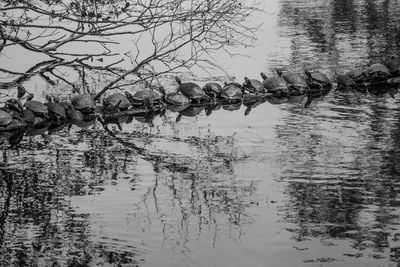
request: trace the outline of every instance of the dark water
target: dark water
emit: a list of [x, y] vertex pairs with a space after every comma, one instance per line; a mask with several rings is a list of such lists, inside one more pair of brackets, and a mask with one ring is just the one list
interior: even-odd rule
[[[132, 122], [122, 124], [122, 131], [115, 125], [104, 125], [99, 122], [88, 123], [84, 128], [76, 126], [26, 133], [19, 145], [13, 146], [22, 136], [5, 136], [1, 139], [0, 222], [0, 266], [396, 266], [400, 259], [400, 103], [399, 96], [363, 94], [352, 91], [332, 90], [329, 95], [314, 101], [308, 109], [303, 108], [305, 99], [291, 99], [286, 104], [271, 100], [252, 109], [248, 116], [244, 116], [246, 107], [222, 107], [207, 117], [202, 109], [184, 113], [180, 121], [176, 122], [177, 113], [168, 111], [163, 118], [157, 115], [150, 124], [145, 118], [134, 118]], [[376, 62], [389, 55], [399, 55], [400, 31], [400, 3], [396, 1], [280, 1], [277, 6], [274, 43], [283, 46], [281, 54], [272, 52], [259, 59], [268, 62], [268, 68], [287, 66], [294, 69], [311, 68], [320, 69], [334, 77], [334, 73]]]

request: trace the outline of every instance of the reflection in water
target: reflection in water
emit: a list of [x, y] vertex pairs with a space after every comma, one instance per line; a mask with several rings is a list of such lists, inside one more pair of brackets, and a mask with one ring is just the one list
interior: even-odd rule
[[[238, 160], [234, 149], [235, 138], [208, 135], [203, 137], [188, 136], [184, 137], [164, 136], [154, 129], [161, 125], [153, 126], [146, 124], [132, 124], [128, 133], [125, 128], [122, 132], [112, 130], [112, 126], [101, 121], [86, 130], [73, 127], [70, 134], [65, 126], [58, 132], [51, 135], [49, 130], [37, 135], [23, 138], [16, 148], [7, 148], [7, 143], [3, 143], [1, 177], [0, 256], [0, 265], [46, 265], [85, 266], [89, 264], [137, 264], [145, 260], [143, 250], [135, 247], [136, 242], [130, 241], [126, 246], [123, 237], [99, 240], [93, 240], [92, 214], [79, 213], [71, 202], [76, 198], [100, 195], [119, 184], [124, 179], [136, 201], [130, 205], [134, 212], [128, 220], [140, 228], [147, 229], [157, 222], [162, 226], [162, 246], [173, 248], [177, 246], [184, 248], [194, 234], [199, 236], [204, 232], [209, 232], [212, 236], [211, 243], [216, 243], [222, 227], [229, 226], [230, 235], [240, 235], [241, 227], [253, 223], [252, 215], [246, 210], [250, 204], [249, 200], [255, 192], [255, 182], [237, 182], [234, 172], [234, 163]], [[155, 179], [146, 185], [141, 184], [140, 162], [144, 161], [151, 164]], [[173, 119], [163, 122], [169, 124], [174, 125]], [[181, 147], [177, 151], [169, 145]], [[115, 200], [125, 200], [114, 195]], [[117, 218], [121, 214], [114, 213]]]
[[304, 64], [330, 71], [332, 75], [338, 71], [349, 70], [357, 66], [363, 66], [384, 60], [393, 55], [400, 57], [400, 20], [398, 16], [400, 9], [398, 1], [371, 1], [367, 0], [359, 1], [354, 0], [348, 1], [339, 0], [321, 1], [314, 1], [310, 4], [303, 1], [289, 0], [282, 0], [279, 18], [279, 23], [283, 35], [291, 38], [292, 57], [290, 63], [293, 67], [301, 69]]

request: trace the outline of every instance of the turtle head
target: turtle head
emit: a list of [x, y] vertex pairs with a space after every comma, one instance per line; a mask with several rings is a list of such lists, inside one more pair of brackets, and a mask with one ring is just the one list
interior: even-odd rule
[[48, 102], [52, 102], [52, 98], [48, 95], [45, 96], [45, 97]]
[[161, 93], [163, 96], [164, 98], [166, 96], [166, 92], [164, 87], [162, 86], [161, 85], [158, 89]]
[[126, 97], [127, 97], [130, 102], [134, 101], [133, 100], [133, 98], [132, 94], [127, 91], [124, 92]]
[[182, 82], [180, 78], [179, 77], [175, 77], [175, 81], [180, 85], [182, 84]]
[[248, 77], [244, 77], [245, 83], [243, 83], [242, 87], [240, 87], [243, 93], [245, 93], [246, 90], [252, 93], [256, 92], [256, 90], [252, 84], [249, 78]]
[[263, 80], [267, 80], [268, 79], [267, 75], [263, 72], [260, 73], [260, 74]]

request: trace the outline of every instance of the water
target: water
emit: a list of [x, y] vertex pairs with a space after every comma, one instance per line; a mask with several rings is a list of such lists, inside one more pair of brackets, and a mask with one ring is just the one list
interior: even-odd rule
[[[254, 108], [244, 117], [245, 105], [234, 111], [224, 106], [207, 117], [204, 110], [195, 110], [176, 123], [177, 113], [168, 110], [164, 117], [156, 116], [151, 124], [140, 117], [119, 127], [93, 122], [82, 128], [75, 125], [51, 131], [45, 130], [27, 133], [18, 146], [10, 146], [7, 135], [1, 138], [0, 223], [0, 266], [396, 266], [400, 259], [400, 208], [400, 150], [400, 120], [399, 97], [366, 95], [350, 91], [334, 91], [304, 108], [304, 98], [279, 104], [271, 100]], [[246, 50], [254, 58], [244, 60], [241, 66], [237, 57], [220, 62], [231, 66], [231, 73], [238, 78], [257, 74], [261, 71], [272, 72], [275, 67], [320, 69], [334, 77], [334, 73], [375, 62], [399, 51], [399, 1], [314, 1], [310, 2], [282, 0], [267, 2], [268, 13], [256, 19], [267, 21], [260, 36], [259, 47]], [[21, 136], [13, 136], [10, 143], [16, 142]]]

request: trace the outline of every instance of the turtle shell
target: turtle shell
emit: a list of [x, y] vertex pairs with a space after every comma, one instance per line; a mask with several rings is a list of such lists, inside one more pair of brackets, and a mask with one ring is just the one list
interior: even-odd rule
[[308, 85], [306, 81], [299, 73], [293, 72], [286, 72], [282, 74], [282, 78], [291, 86], [306, 87], [308, 87]]
[[348, 87], [353, 86], [355, 82], [355, 80], [348, 75], [346, 74], [337, 74], [336, 80], [339, 86]]
[[119, 104], [118, 108], [122, 110], [125, 110], [129, 108], [131, 104], [127, 97], [124, 94], [120, 93], [115, 93], [106, 97], [103, 101], [104, 105], [107, 106], [115, 107]]
[[308, 78], [308, 83], [316, 83], [322, 85], [323, 87], [327, 87], [332, 85], [332, 84], [328, 76], [325, 74], [321, 72], [316, 71], [311, 73], [306, 68], [305, 72]]
[[390, 73], [389, 69], [384, 65], [380, 63], [376, 63], [367, 68], [365, 72], [365, 77], [366, 75], [367, 79], [374, 80], [379, 79], [377, 80], [385, 79], [389, 78], [391, 74]]
[[215, 82], [212, 82], [205, 84], [202, 89], [207, 95], [212, 96], [220, 96], [221, 92], [222, 94], [222, 89], [223, 89], [221, 85]]
[[84, 118], [83, 114], [80, 111], [73, 108], [68, 108], [66, 111], [68, 118], [73, 121], [82, 121]]
[[262, 82], [256, 79], [250, 79], [246, 77], [245, 78], [245, 82], [243, 85], [243, 87], [247, 89], [248, 91], [256, 93], [256, 92], [261, 93], [265, 93], [265, 87], [264, 87]]
[[31, 101], [26, 101], [24, 105], [26, 109], [28, 109], [32, 111], [34, 113], [38, 115], [47, 115], [49, 110], [47, 106], [41, 102], [33, 100], [29, 100]]
[[15, 119], [21, 118], [20, 117], [20, 112], [16, 110], [13, 108], [11, 108], [7, 105], [1, 108], [0, 109], [5, 112], [9, 114]]
[[27, 122], [28, 123], [34, 123], [35, 121], [36, 116], [35, 115], [32, 111], [28, 109], [24, 109], [21, 114], [23, 120]]
[[58, 117], [62, 119], [66, 119], [67, 116], [66, 113], [65, 109], [61, 104], [53, 102], [49, 102], [45, 105], [47, 105], [49, 112]]
[[351, 78], [355, 81], [359, 81], [363, 79], [364, 70], [360, 68], [355, 68], [357, 69], [350, 70], [346, 75]]
[[290, 72], [281, 73], [283, 72], [278, 72], [278, 76], [279, 74], [285, 81], [291, 92], [291, 94], [298, 94], [300, 95], [305, 93], [308, 89], [308, 85], [306, 80], [298, 73], [288, 71]]
[[186, 97], [186, 96], [182, 94], [177, 92], [172, 92], [174, 93], [170, 93], [165, 96], [165, 101], [170, 104], [175, 105], [189, 105], [190, 103], [190, 99]]
[[223, 89], [222, 94], [221, 92], [221, 97], [229, 101], [241, 100], [243, 96], [243, 93], [241, 87], [240, 87], [235, 84], [231, 83], [232, 84], [227, 84]]
[[145, 90], [139, 91], [134, 94], [132, 99], [138, 102], [144, 102], [151, 98], [153, 101], [157, 101], [161, 100], [162, 96], [163, 95], [154, 90], [147, 89]]
[[94, 98], [94, 97], [88, 94], [81, 94], [73, 97], [71, 101], [72, 106], [76, 109], [85, 112], [91, 112], [95, 109], [96, 105]]
[[8, 113], [2, 110], [0, 110], [0, 126], [4, 126], [10, 124], [13, 119], [12, 115], [11, 115]]
[[0, 125], [2, 130], [11, 131], [23, 128], [24, 127], [27, 125], [25, 122], [19, 119], [15, 119], [13, 118], [8, 124], [4, 125]]
[[208, 98], [207, 94], [202, 90], [200, 86], [194, 83], [190, 82], [186, 83], [182, 83], [180, 79], [176, 77], [176, 81], [177, 81], [179, 85], [178, 90], [179, 91], [184, 95], [190, 99], [197, 99]]
[[390, 74], [390, 72], [388, 68], [384, 65], [380, 63], [377, 63], [372, 65], [368, 68], [367, 68], [366, 72], [369, 73], [383, 72], [384, 73]]
[[263, 85], [268, 92], [276, 94], [288, 94], [289, 92], [289, 88], [288, 90], [287, 84], [285, 80], [279, 76], [274, 76], [270, 78], [266, 78], [268, 77], [263, 73], [261, 73], [261, 76], [264, 80]]

